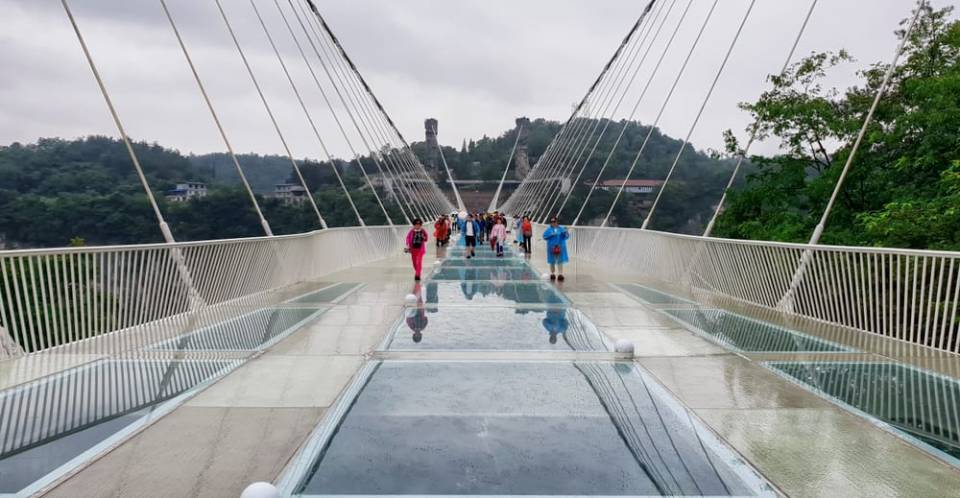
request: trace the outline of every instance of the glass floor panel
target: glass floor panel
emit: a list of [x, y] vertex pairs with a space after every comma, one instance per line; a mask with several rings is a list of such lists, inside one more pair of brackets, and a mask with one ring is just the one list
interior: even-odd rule
[[251, 351], [263, 348], [313, 320], [329, 308], [310, 307], [306, 308], [267, 308], [250, 313], [187, 333], [154, 346], [148, 349], [155, 350], [198, 351]]
[[548, 309], [455, 307], [442, 306], [438, 308], [413, 307], [405, 309], [404, 320], [393, 331], [387, 349], [405, 351], [438, 350], [481, 351], [604, 351], [608, 350], [598, 331], [581, 312], [573, 309], [559, 308]]
[[581, 362], [412, 362], [388, 361], [380, 363], [333, 429], [324, 431], [326, 438], [292, 491], [306, 495], [599, 495], [775, 496], [770, 486], [712, 434], [690, 416], [662, 387], [631, 363]]
[[842, 404], [867, 414], [889, 424], [907, 435], [949, 456], [955, 465], [960, 465], [960, 382], [940, 375], [893, 363], [827, 362], [766, 362], [771, 368]]
[[442, 268], [475, 267], [521, 267], [526, 266], [525, 260], [517, 258], [477, 258], [467, 259], [447, 259], [442, 264]]
[[851, 352], [855, 350], [838, 344], [767, 323], [747, 318], [743, 316], [716, 309], [669, 309], [661, 311], [721, 344], [739, 351], [752, 352]]
[[623, 284], [621, 287], [642, 301], [648, 304], [694, 304], [692, 301], [661, 292], [647, 287], [635, 284]]
[[136, 422], [158, 405], [196, 387], [202, 383], [219, 375], [239, 363], [231, 360], [122, 360], [108, 360], [77, 368], [0, 392], [0, 493], [17, 493]]
[[348, 283], [339, 283], [307, 294], [288, 301], [289, 304], [322, 304], [331, 303], [353, 290], [359, 284], [347, 282]]
[[[490, 249], [491, 248], [487, 245], [475, 247], [474, 256], [472, 257], [481, 258], [496, 258], [496, 252]], [[446, 256], [453, 258], [465, 258], [467, 249], [460, 247], [455, 248], [450, 248], [446, 250]], [[524, 259], [521, 254], [509, 249], [505, 249], [504, 258], [511, 259]]]
[[528, 267], [517, 268], [503, 267], [477, 267], [473, 268], [439, 268], [430, 278], [436, 280], [454, 280], [458, 281], [475, 280], [492, 280], [505, 281], [509, 280], [526, 281], [539, 281], [539, 275]]
[[426, 304], [466, 304], [489, 305], [527, 305], [564, 306], [570, 302], [552, 286], [542, 282], [513, 282], [469, 281], [458, 282], [454, 281], [428, 281], [424, 284]]

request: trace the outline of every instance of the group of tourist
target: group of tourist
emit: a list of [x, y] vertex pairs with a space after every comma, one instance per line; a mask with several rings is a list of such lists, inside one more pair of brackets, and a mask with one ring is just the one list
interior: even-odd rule
[[[532, 222], [528, 216], [516, 216], [509, 222], [507, 216], [495, 211], [491, 213], [478, 212], [464, 213], [440, 216], [434, 224], [434, 237], [438, 248], [447, 245], [454, 231], [460, 233], [462, 244], [465, 248], [465, 258], [469, 259], [476, 256], [475, 250], [478, 243], [489, 243], [492, 251], [496, 252], [496, 257], [503, 257], [508, 231], [508, 223], [512, 224], [515, 237], [513, 242], [527, 255], [531, 255], [531, 243], [533, 236]], [[543, 233], [546, 249], [547, 262], [550, 268], [550, 280], [564, 281], [563, 266], [568, 260], [566, 241], [571, 236], [567, 229], [559, 225], [557, 218], [553, 217], [550, 221], [550, 225]], [[405, 251], [411, 255], [416, 281], [421, 279], [423, 257], [426, 251], [427, 232], [423, 227], [423, 221], [417, 218], [413, 223], [413, 227], [407, 234]]]

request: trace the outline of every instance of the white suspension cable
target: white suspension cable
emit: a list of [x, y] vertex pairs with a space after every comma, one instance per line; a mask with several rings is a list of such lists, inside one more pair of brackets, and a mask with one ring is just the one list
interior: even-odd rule
[[[635, 65], [635, 63], [655, 25], [664, 4], [662, 1], [657, 7], [651, 20], [645, 26], [635, 46], [627, 64], [622, 67], [622, 71], [617, 77], [617, 82], [613, 92], [609, 94], [602, 111], [597, 114], [592, 120], [590, 132], [580, 146], [578, 152], [567, 170], [563, 172], [563, 182], [566, 182], [577, 168], [597, 130], [603, 124], [602, 130], [596, 138], [590, 154], [584, 162], [584, 167], [580, 171], [584, 169], [603, 138], [621, 104], [632, 86], [645, 58]], [[546, 222], [548, 216], [559, 216], [559, 212], [554, 213], [554, 208], [561, 198], [565, 197], [562, 189], [558, 189], [555, 194], [548, 196], [546, 209], [541, 213], [541, 221]], [[572, 194], [581, 176], [578, 174], [576, 178], [570, 185], [566, 197]], [[635, 68], [631, 72], [630, 68]], [[631, 76], [628, 80], [627, 75]]]
[[[385, 177], [387, 173], [391, 175], [400, 195], [398, 199], [406, 195], [409, 209], [413, 217], [423, 218], [428, 210], [424, 202], [418, 197], [417, 188], [403, 173], [401, 164], [395, 161], [388, 150], [385, 155], [380, 147], [373, 144], [377, 141], [376, 135], [362, 118], [360, 114], [362, 107], [354, 98], [352, 86], [346, 83], [350, 79], [341, 74], [341, 66], [345, 51], [340, 51], [335, 47], [329, 50], [327, 46], [329, 33], [326, 36], [320, 33], [326, 33], [322, 26], [317, 27], [316, 15], [310, 16], [303, 9], [298, 1], [297, 6], [299, 10], [298, 17], [302, 14], [317, 40], [319, 47], [318, 57], [321, 52], [328, 62], [323, 65], [326, 73], [332, 83], [334, 76], [347, 93], [346, 97], [338, 90], [337, 95], [348, 114], [362, 141], [369, 151], [381, 174]], [[350, 109], [358, 111], [356, 117]], [[350, 74], [347, 70], [343, 73]], [[292, 1], [288, 0], [292, 7]], [[340, 57], [336, 55], [339, 51]], [[396, 171], [391, 170], [392, 166]]]
[[170, 11], [164, 0], [159, 0], [176, 38], [206, 105], [212, 117], [225, 146], [251, 202], [258, 217], [262, 228], [267, 236], [273, 236], [273, 232], [262, 211], [243, 170], [237, 158], [231, 143], [213, 106], [205, 87]]
[[[755, 126], [747, 143], [743, 150], [738, 152], [739, 157], [734, 169], [726, 185], [720, 200], [703, 234], [703, 237], [710, 237], [716, 223], [718, 217], [721, 212], [726, 200], [729, 191], [732, 187], [738, 175], [740, 169], [752, 146], [755, 142], [758, 134], [758, 130]], [[814, 11], [818, 3], [818, 0], [813, 0], [805, 16], [800, 29], [795, 39], [782, 68], [778, 74], [783, 75], [789, 67], [798, 46], [805, 32]]]
[[670, 102], [695, 50], [698, 46], [704, 32], [715, 10], [719, 0], [714, 0], [693, 44], [684, 61], [672, 86], [661, 107], [661, 108], [631, 166], [613, 201], [601, 225], [602, 227], [606, 226], [612, 213], [644, 151], [667, 107]]
[[[572, 187], [565, 197], [556, 214], [558, 218], [561, 216], [574, 191], [579, 184], [583, 174], [586, 170], [608, 128], [613, 122], [613, 118], [625, 99], [627, 92], [621, 93], [621, 95], [614, 109], [611, 113], [602, 130], [585, 160], [576, 177], [572, 183]], [[662, 8], [658, 9], [651, 23], [658, 26], [657, 30], [650, 39], [650, 43], [647, 47], [640, 61], [636, 66], [628, 84], [628, 88], [633, 86], [633, 84], [647, 58], [652, 50], [654, 43], [658, 38], [661, 31], [665, 25], [676, 4], [677, 0], [672, 0], [669, 6], [665, 11]], [[629, 122], [625, 121], [623, 127], [629, 126]], [[647, 36], [651, 33], [652, 29], [647, 31]], [[660, 14], [664, 14], [661, 19]], [[656, 22], [659, 18], [660, 22]]]
[[511, 165], [523, 130], [523, 125], [521, 122], [517, 128], [517, 135], [515, 141], [499, 184], [494, 196], [488, 208], [489, 212], [497, 211], [499, 199], [502, 189], [502, 188]]
[[[172, 244], [176, 242], [170, 229], [161, 212], [138, 157], [127, 134], [117, 111], [74, 16], [67, 1], [61, 0], [61, 4], [66, 14], [83, 52], [87, 63], [93, 74], [102, 96], [134, 166], [135, 170], [153, 211], [166, 244]], [[189, 309], [194, 310], [205, 305], [205, 301], [198, 291], [193, 281], [191, 273], [186, 265], [185, 257], [179, 247], [173, 246], [170, 252], [177, 271], [178, 277], [183, 283], [187, 291], [188, 297]]]
[[731, 55], [755, 6], [756, 0], [751, 0], [733, 39], [730, 44], [718, 70], [692, 124], [691, 125], [659, 191], [642, 225], [641, 229], [647, 229], [649, 225], [670, 180], [698, 124], [729, 61]]
[[794, 306], [794, 296], [805, 276], [807, 268], [813, 256], [812, 246], [817, 245], [823, 233], [827, 221], [848, 173], [855, 159], [856, 155], [871, 124], [876, 110], [882, 98], [888, 89], [891, 81], [896, 71], [899, 60], [903, 53], [915, 26], [926, 5], [926, 0], [918, 0], [913, 16], [896, 50], [892, 60], [876, 93], [870, 107], [849, 154], [823, 214], [808, 243], [808, 247], [803, 253], [796, 271], [791, 281], [790, 286], [778, 304], [781, 309], [792, 311]]
[[[377, 203], [390, 226], [394, 225], [389, 213], [382, 202], [374, 184], [369, 177], [358, 153], [345, 129], [339, 116], [319, 81], [315, 80], [317, 87], [341, 134], [344, 138], [367, 185], [371, 190]], [[305, 34], [307, 39], [336, 92], [340, 92], [329, 72], [312, 39], [309, 35], [299, 16], [297, 16], [300, 24]]]
[[[458, 210], [463, 211], [465, 207], [454, 180], [452, 176], [451, 171], [447, 163], [441, 145], [438, 140], [437, 147], [439, 152], [445, 169], [457, 202]], [[438, 136], [438, 130], [436, 125], [434, 128], [434, 136]]]
[[[343, 191], [350, 206], [361, 226], [367, 226], [358, 210], [349, 191], [344, 182], [338, 169], [334, 158], [320, 134], [313, 118], [306, 106], [298, 89], [291, 77], [275, 44], [267, 32], [272, 47], [281, 65], [302, 110], [320, 146], [323, 151], [340, 186]], [[315, 83], [319, 86], [319, 81], [307, 56], [303, 49], [278, 1], [274, 0], [274, 4], [283, 21], [285, 26]], [[258, 15], [266, 33], [266, 28], [258, 11]]]
[[694, 0], [689, 0], [679, 19], [658, 60], [632, 110], [592, 184], [590, 189], [575, 218], [571, 226], [577, 225], [601, 178], [623, 138], [627, 129], [633, 121], [639, 108], [658, 73], [677, 36], [682, 25], [690, 11]]
[[[607, 74], [614, 62], [618, 60], [624, 48], [630, 41], [648, 12], [649, 12], [656, 0], [651, 0], [647, 5], [641, 15], [633, 25], [613, 55], [604, 67], [583, 98], [574, 110], [571, 116], [563, 126], [548, 148], [548, 151], [552, 150], [556, 151], [558, 148], [554, 146], [564, 135], [590, 97]], [[540, 158], [531, 174], [536, 178], [539, 172], [541, 178], [546, 178], [544, 169], [550, 169], [552, 156], [547, 158], [548, 162], [544, 164], [544, 157]], [[528, 196], [528, 200], [525, 205], [518, 206], [523, 210], [529, 209], [533, 196]], [[536, 188], [535, 179], [525, 183]], [[515, 195], [520, 192], [515, 192]]]

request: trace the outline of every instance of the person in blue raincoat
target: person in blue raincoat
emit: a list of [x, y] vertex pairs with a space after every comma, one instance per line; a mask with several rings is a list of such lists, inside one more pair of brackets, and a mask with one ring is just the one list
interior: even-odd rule
[[543, 234], [543, 238], [546, 242], [547, 256], [547, 261], [550, 266], [550, 279], [555, 280], [564, 281], [563, 269], [563, 265], [569, 261], [568, 257], [566, 241], [570, 236], [569, 231], [564, 227], [560, 226], [556, 217], [552, 217], [550, 221], [550, 225]]

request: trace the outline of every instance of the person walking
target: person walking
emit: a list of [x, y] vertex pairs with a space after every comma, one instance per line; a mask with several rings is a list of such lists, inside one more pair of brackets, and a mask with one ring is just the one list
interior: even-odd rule
[[449, 235], [449, 228], [448, 221], [446, 216], [440, 216], [434, 225], [435, 230], [434, 231], [435, 243], [438, 248], [445, 245]]
[[428, 233], [423, 227], [422, 219], [415, 219], [413, 223], [413, 227], [408, 233], [406, 237], [406, 246], [405, 251], [410, 254], [415, 275], [415, 281], [421, 280], [422, 264], [423, 258], [426, 252], [426, 244], [428, 240]]
[[515, 233], [514, 238], [514, 244], [519, 246], [522, 242], [523, 237], [522, 234], [522, 220], [519, 215], [515, 215], [513, 221], [513, 228]]
[[496, 251], [496, 257], [503, 257], [504, 253], [504, 245], [507, 235], [505, 221], [503, 218], [497, 218], [496, 223], [491, 230], [491, 243], [492, 249]]
[[531, 240], [533, 236], [533, 231], [532, 224], [528, 216], [524, 216], [521, 223], [522, 241], [522, 247], [526, 255], [531, 255]]
[[566, 241], [569, 237], [569, 231], [564, 227], [560, 226], [556, 217], [550, 218], [550, 225], [543, 234], [543, 238], [546, 242], [547, 254], [547, 261], [550, 266], [550, 280], [558, 280], [562, 282], [566, 279], [563, 274], [563, 264], [568, 263], [568, 256], [567, 252]]
[[477, 244], [477, 240], [481, 233], [482, 229], [480, 223], [475, 220], [473, 215], [471, 213], [462, 223], [460, 230], [465, 240], [466, 254], [466, 259], [469, 259], [475, 255], [475, 248]]

